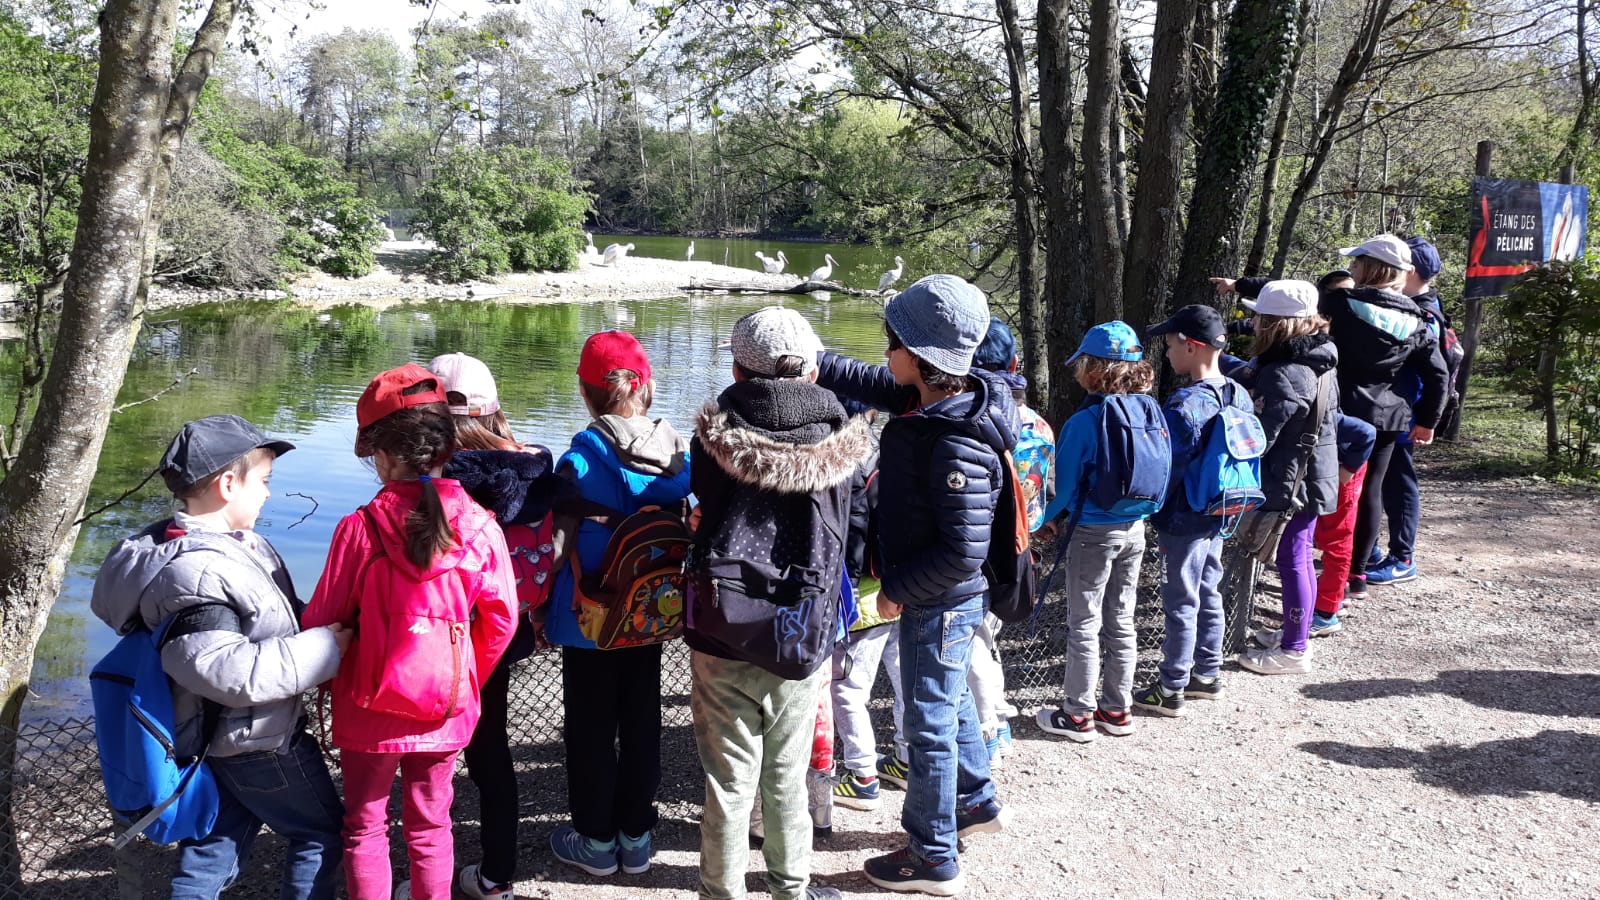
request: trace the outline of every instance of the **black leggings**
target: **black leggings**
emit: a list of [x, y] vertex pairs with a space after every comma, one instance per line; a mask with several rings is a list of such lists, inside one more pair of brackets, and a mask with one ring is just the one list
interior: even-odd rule
[[1396, 442], [1402, 431], [1378, 431], [1364, 477], [1352, 550], [1351, 574], [1353, 579], [1357, 576], [1364, 578], [1368, 561], [1383, 523], [1383, 485]]
[[515, 875], [519, 813], [519, 795], [517, 778], [510, 749], [507, 728], [509, 680], [514, 661], [508, 653], [498, 664], [483, 686], [481, 693], [481, 716], [464, 754], [469, 776], [478, 789], [480, 801], [480, 826], [481, 872], [484, 879], [497, 884], [513, 882]]

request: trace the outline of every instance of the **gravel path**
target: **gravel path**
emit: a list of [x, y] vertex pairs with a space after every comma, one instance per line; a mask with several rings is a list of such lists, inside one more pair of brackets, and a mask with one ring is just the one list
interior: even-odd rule
[[[1060, 742], [1019, 719], [1017, 752], [997, 774], [1002, 798], [1016, 811], [1014, 826], [1005, 836], [975, 836], [963, 857], [971, 897], [1150, 896], [1199, 897], [1287, 897], [1600, 896], [1600, 874], [1592, 864], [1600, 817], [1600, 609], [1592, 599], [1600, 576], [1600, 497], [1594, 491], [1498, 481], [1451, 482], [1426, 480], [1424, 526], [1418, 559], [1426, 578], [1381, 590], [1355, 612], [1346, 633], [1318, 640], [1315, 675], [1272, 679], [1227, 670], [1230, 695], [1220, 703], [1192, 703], [1189, 717], [1176, 720], [1141, 717], [1136, 735], [1081, 746]], [[569, 898], [682, 896], [696, 887], [696, 826], [668, 820], [657, 831], [661, 851], [649, 875], [596, 879], [554, 866], [542, 844], [527, 854], [519, 896]], [[899, 846], [900, 793], [890, 793], [877, 813], [836, 810], [834, 837], [819, 842], [813, 868], [819, 880], [851, 895], [877, 893], [858, 871], [865, 857]], [[541, 821], [527, 836], [541, 842], [551, 826]], [[766, 891], [755, 873], [750, 890]]]

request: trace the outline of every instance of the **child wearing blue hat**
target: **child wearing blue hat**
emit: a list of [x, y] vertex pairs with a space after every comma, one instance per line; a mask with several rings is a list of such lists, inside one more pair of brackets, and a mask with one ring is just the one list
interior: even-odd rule
[[[1036, 718], [1041, 729], [1084, 744], [1097, 738], [1097, 728], [1117, 737], [1131, 734], [1135, 727], [1130, 713], [1137, 653], [1133, 615], [1145, 546], [1144, 520], [1159, 508], [1160, 500], [1140, 502], [1126, 496], [1108, 504], [1108, 497], [1119, 492], [1113, 485], [1100, 483], [1106, 453], [1102, 446], [1103, 420], [1114, 405], [1119, 413], [1158, 423], [1159, 445], [1148, 448], [1167, 469], [1159, 474], [1163, 494], [1171, 463], [1161, 410], [1149, 393], [1154, 383], [1154, 369], [1143, 359], [1143, 348], [1136, 332], [1125, 322], [1115, 321], [1095, 326], [1084, 337], [1077, 352], [1067, 361], [1077, 381], [1090, 396], [1060, 431], [1056, 451], [1056, 495], [1045, 511], [1044, 536], [1052, 536], [1063, 513], [1071, 512], [1062, 553], [1066, 564], [1068, 625], [1063, 701], [1060, 707], [1040, 709]], [[1100, 680], [1103, 656], [1105, 677], [1097, 701], [1094, 688]]]

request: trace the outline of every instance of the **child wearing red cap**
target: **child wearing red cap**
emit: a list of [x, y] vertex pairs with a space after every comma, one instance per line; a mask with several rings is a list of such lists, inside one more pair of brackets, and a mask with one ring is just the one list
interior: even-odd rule
[[302, 620], [306, 628], [340, 623], [357, 629], [355, 638], [333, 682], [333, 743], [340, 748], [346, 804], [344, 831], [347, 884], [351, 900], [390, 900], [392, 883], [388, 829], [388, 802], [397, 768], [402, 783], [404, 834], [411, 865], [411, 896], [420, 900], [449, 900], [454, 860], [450, 812], [456, 756], [469, 743], [480, 715], [480, 691], [515, 632], [516, 590], [502, 529], [455, 480], [440, 477], [457, 444], [445, 394], [435, 375], [412, 363], [377, 375], [357, 402], [356, 454], [373, 460], [384, 486], [369, 504], [344, 517], [335, 529], [324, 572]]
[[[599, 568], [612, 530], [593, 519], [557, 516], [556, 527], [557, 578], [546, 608], [545, 637], [562, 648], [564, 727], [570, 820], [551, 835], [552, 852], [559, 860], [596, 876], [647, 871], [653, 852], [651, 832], [658, 818], [654, 799], [661, 779], [660, 644], [602, 650], [582, 634], [574, 607], [574, 571], [563, 563], [574, 553], [585, 572]], [[557, 471], [575, 483], [582, 498], [627, 516], [646, 506], [671, 507], [690, 494], [688, 444], [666, 421], [648, 417], [654, 390], [650, 361], [642, 345], [627, 331], [606, 331], [592, 335], [583, 346], [577, 371], [580, 392], [593, 418], [558, 461]]]

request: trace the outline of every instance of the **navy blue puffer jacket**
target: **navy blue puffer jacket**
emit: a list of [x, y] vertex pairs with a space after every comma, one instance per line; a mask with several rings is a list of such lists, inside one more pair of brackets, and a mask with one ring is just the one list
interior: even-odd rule
[[825, 352], [821, 355], [818, 384], [849, 400], [897, 414], [883, 429], [879, 456], [876, 565], [884, 595], [896, 603], [923, 607], [951, 605], [989, 589], [981, 568], [987, 556], [994, 513], [1003, 484], [1002, 453], [1014, 447], [1020, 424], [1010, 389], [996, 374], [974, 369], [971, 378], [974, 390], [919, 408], [916, 389], [895, 384], [888, 369]]

